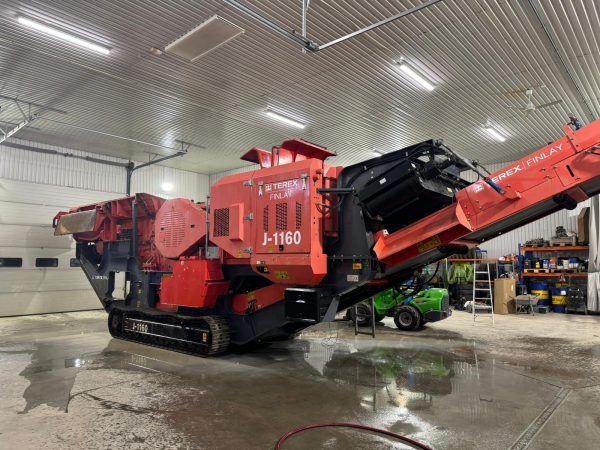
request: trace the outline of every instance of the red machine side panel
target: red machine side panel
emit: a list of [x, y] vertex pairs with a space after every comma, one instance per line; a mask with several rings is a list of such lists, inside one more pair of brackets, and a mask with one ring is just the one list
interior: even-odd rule
[[311, 219], [310, 208], [312, 180], [309, 180], [310, 163], [308, 161], [290, 166], [284, 166], [285, 171], [270, 170], [268, 174], [257, 173], [255, 179], [258, 187], [255, 199], [257, 213], [254, 239], [255, 239], [255, 253], [259, 254], [310, 253], [311, 245]]
[[257, 188], [254, 192], [254, 201], [256, 216], [254, 223], [254, 251], [251, 262], [253, 269], [272, 281], [279, 284], [309, 284], [318, 284], [325, 275], [327, 268], [327, 257], [323, 252], [322, 244], [323, 234], [323, 214], [316, 207], [322, 200], [321, 195], [317, 194], [317, 189], [322, 187], [323, 162], [319, 160], [308, 159], [256, 172], [254, 180]]
[[223, 280], [220, 262], [216, 260], [206, 260], [196, 257], [180, 258], [180, 261], [173, 266], [172, 276], [164, 275], [161, 282], [159, 309], [169, 309], [168, 306], [181, 306], [197, 308], [213, 308], [218, 296], [226, 294], [229, 283]]
[[304, 159], [295, 162], [228, 177], [215, 184], [211, 190], [211, 233], [210, 240], [235, 258], [249, 258], [254, 271], [277, 284], [318, 284], [327, 273], [327, 257], [323, 252], [323, 212], [317, 205], [324, 200], [316, 190], [322, 186], [325, 168], [322, 161], [315, 159]]
[[192, 200], [178, 198], [166, 201], [161, 207], [156, 215], [155, 224], [155, 242], [156, 246], [162, 255], [166, 257], [175, 259], [193, 252], [197, 245], [204, 240], [206, 225], [204, 205], [194, 203]]
[[226, 177], [213, 185], [211, 189], [210, 222], [210, 233], [209, 240], [236, 259], [249, 258], [252, 244], [248, 238], [252, 235], [253, 221], [250, 216], [254, 187], [252, 179], [255, 172], [249, 172]]

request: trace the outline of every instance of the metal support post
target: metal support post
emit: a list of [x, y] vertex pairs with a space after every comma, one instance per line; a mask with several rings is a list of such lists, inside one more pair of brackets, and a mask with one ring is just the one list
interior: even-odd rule
[[[146, 163], [135, 166], [133, 162], [130, 161], [126, 167], [127, 175], [126, 186], [127, 196], [131, 195], [131, 181], [134, 170], [135, 171], [167, 160], [187, 154], [189, 147], [193, 144], [185, 143], [181, 141], [182, 145], [182, 149], [174, 154], [155, 159]], [[185, 149], [183, 145], [187, 145]]]
[[131, 181], [134, 168], [134, 163], [130, 161], [125, 168], [126, 170], [126, 192], [127, 196], [131, 195]]

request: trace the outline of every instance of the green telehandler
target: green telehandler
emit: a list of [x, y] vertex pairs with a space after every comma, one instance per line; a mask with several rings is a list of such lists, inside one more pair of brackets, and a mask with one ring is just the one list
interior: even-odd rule
[[[449, 297], [447, 289], [441, 288], [431, 288], [422, 290], [413, 296], [411, 288], [404, 290], [389, 289], [378, 294], [373, 297], [374, 312], [375, 322], [381, 321], [386, 316], [393, 317], [395, 325], [402, 331], [418, 331], [428, 322], [440, 321], [447, 318], [452, 314], [449, 305]], [[347, 310], [347, 318], [352, 321], [356, 320], [359, 326], [370, 326], [372, 320], [371, 301], [359, 303], [356, 307], [356, 312], [354, 307]]]

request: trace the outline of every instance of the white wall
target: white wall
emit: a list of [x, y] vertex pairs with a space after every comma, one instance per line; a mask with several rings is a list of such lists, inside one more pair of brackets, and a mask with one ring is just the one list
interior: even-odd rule
[[[0, 145], [0, 257], [23, 258], [23, 267], [14, 268], [0, 267], [0, 316], [47, 313], [99, 308], [100, 304], [81, 269], [70, 267], [70, 259], [75, 257], [75, 245], [71, 236], [54, 237], [51, 225], [52, 219], [57, 212], [76, 206], [123, 196], [126, 188], [126, 172], [123, 167], [113, 166], [52, 154], [43, 154]], [[162, 182], [169, 181], [175, 189], [168, 195], [203, 200], [209, 191], [209, 176], [155, 165], [134, 172], [132, 183], [132, 192], [145, 192], [167, 197], [160, 189]], [[115, 162], [126, 162], [125, 160], [18, 140], [12, 141], [32, 147], [97, 158]], [[35, 259], [39, 257], [58, 258], [58, 268], [35, 268]]]
[[225, 176], [230, 175], [241, 173], [250, 172], [259, 169], [259, 165], [255, 164], [250, 165], [239, 168], [229, 170], [213, 174], [210, 175], [209, 179], [210, 187], [215, 183], [221, 178]]
[[[42, 154], [0, 145], [0, 178], [52, 185], [73, 187], [95, 191], [111, 192], [122, 194], [126, 193], [126, 173], [124, 168], [96, 163], [79, 159], [50, 154]], [[144, 192], [167, 197], [178, 197], [189, 198], [200, 201], [208, 195], [209, 187], [209, 176], [159, 165], [154, 165], [135, 171], [132, 178], [132, 193]], [[53, 150], [77, 155], [83, 157], [87, 156], [114, 162], [126, 163], [127, 160], [108, 156], [104, 156], [81, 151], [16, 139], [11, 142], [41, 149]], [[160, 186], [165, 180], [174, 184], [174, 190], [167, 194], [161, 191]]]
[[[75, 256], [75, 244], [71, 236], [54, 237], [51, 225], [52, 219], [59, 210], [64, 210], [75, 204], [86, 204], [107, 198], [111, 193], [5, 179], [0, 179], [0, 257], [22, 258], [22, 267], [0, 267], [0, 316], [47, 313], [91, 309], [98, 309], [100, 305], [81, 269], [70, 266], [70, 259]], [[36, 258], [58, 258], [58, 267], [42, 268], [36, 267]]]

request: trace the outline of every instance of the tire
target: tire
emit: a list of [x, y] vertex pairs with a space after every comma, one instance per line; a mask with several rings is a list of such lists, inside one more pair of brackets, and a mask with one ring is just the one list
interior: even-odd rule
[[[364, 303], [360, 303], [356, 305], [359, 315], [358, 326], [370, 326], [372, 317], [370, 305]], [[354, 322], [356, 320], [354, 307], [352, 307], [348, 310], [350, 319]]]
[[422, 321], [420, 312], [412, 306], [408, 305], [403, 305], [398, 308], [394, 316], [394, 322], [399, 329], [405, 331], [417, 331], [421, 326]]

